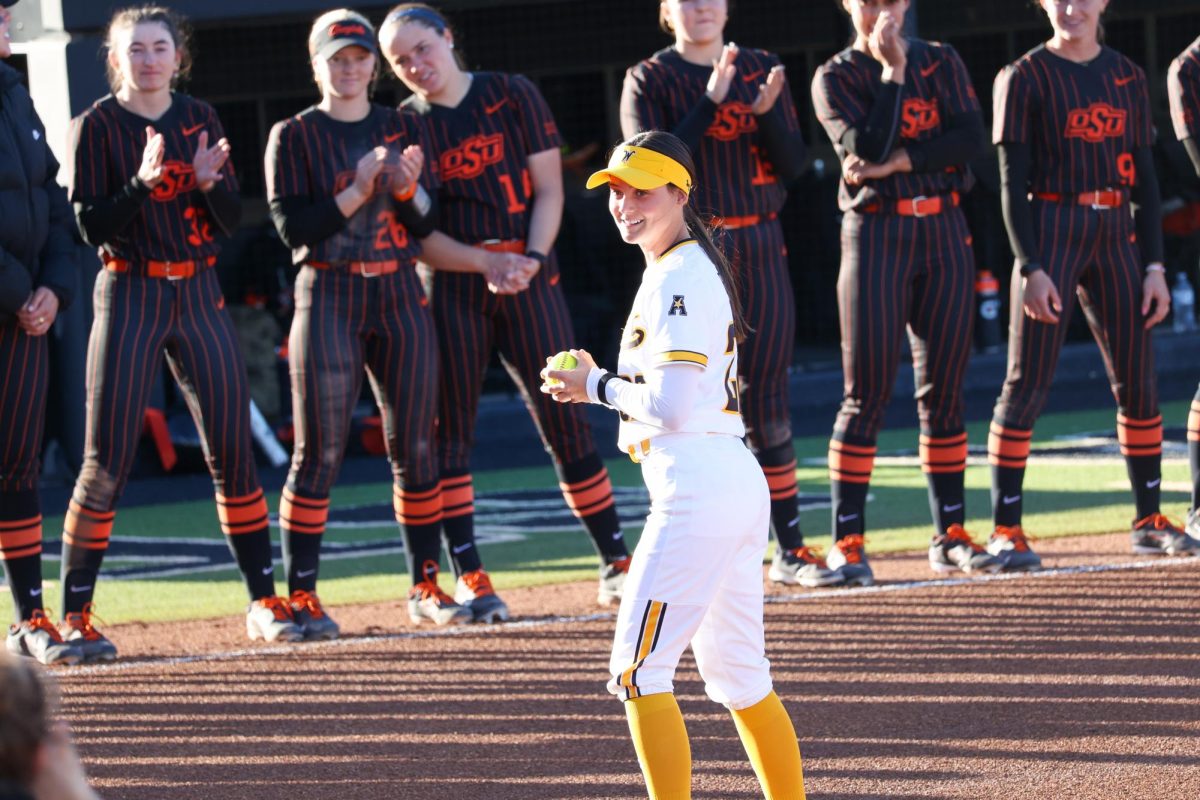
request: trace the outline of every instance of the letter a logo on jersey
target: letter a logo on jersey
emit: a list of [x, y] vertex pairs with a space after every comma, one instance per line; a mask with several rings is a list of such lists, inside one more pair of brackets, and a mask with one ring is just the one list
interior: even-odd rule
[[687, 316], [687, 312], [683, 295], [674, 295], [671, 306], [668, 313], [668, 316]]

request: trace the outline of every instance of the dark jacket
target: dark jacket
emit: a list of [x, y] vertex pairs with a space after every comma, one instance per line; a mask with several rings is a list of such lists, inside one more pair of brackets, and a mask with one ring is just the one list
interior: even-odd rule
[[56, 181], [59, 165], [47, 144], [45, 129], [17, 72], [0, 61], [0, 321], [10, 320], [34, 289], [44, 286], [55, 292], [62, 308], [68, 305], [74, 294], [77, 281], [74, 247], [75, 232], [73, 215], [64, 190]]
[[0, 778], [0, 800], [34, 800], [32, 793], [26, 788], [22, 786]]

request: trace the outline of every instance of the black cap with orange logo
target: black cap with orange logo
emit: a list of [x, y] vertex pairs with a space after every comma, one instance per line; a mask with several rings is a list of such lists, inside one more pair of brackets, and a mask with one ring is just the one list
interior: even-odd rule
[[349, 16], [331, 21], [311, 39], [311, 53], [313, 57], [329, 58], [342, 49], [349, 46], [359, 46], [372, 53], [376, 53], [376, 40], [374, 30], [359, 18]]

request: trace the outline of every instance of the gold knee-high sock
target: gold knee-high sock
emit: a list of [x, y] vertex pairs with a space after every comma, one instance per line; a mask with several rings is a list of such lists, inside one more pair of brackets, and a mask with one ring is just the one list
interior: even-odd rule
[[683, 718], [673, 693], [660, 693], [627, 700], [624, 705], [631, 734], [651, 800], [690, 800], [691, 768], [690, 744]]
[[805, 800], [801, 757], [794, 728], [785, 708], [774, 691], [754, 706], [731, 712], [738, 732], [763, 790], [766, 800]]

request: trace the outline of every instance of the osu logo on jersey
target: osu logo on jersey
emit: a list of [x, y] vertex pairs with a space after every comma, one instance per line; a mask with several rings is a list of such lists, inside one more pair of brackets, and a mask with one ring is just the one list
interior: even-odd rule
[[903, 138], [914, 139], [921, 133], [937, 127], [940, 121], [937, 99], [927, 100], [919, 98], [911, 98], [904, 100], [901, 111], [901, 134]]
[[197, 182], [192, 164], [179, 161], [164, 161], [162, 179], [154, 188], [151, 194], [152, 199], [159, 202], [168, 202], [174, 199], [180, 194], [185, 194], [197, 188]]
[[488, 166], [502, 161], [504, 157], [504, 136], [501, 132], [488, 135], [478, 135], [468, 138], [458, 146], [441, 154], [439, 163], [443, 179], [448, 180], [456, 178], [469, 179], [476, 177]]
[[[398, 190], [408, 189], [408, 185], [401, 185], [397, 178], [398, 168], [394, 165], [386, 164], [377, 176], [375, 182], [375, 191], [380, 192], [390, 192]], [[348, 170], [338, 173], [335, 179], [334, 193], [338, 194], [353, 184], [356, 177], [356, 170]]]
[[753, 132], [758, 129], [757, 121], [749, 105], [741, 102], [729, 102], [719, 106], [714, 120], [705, 133], [710, 136], [721, 141], [732, 141], [743, 134]]
[[1066, 138], [1080, 138], [1088, 142], [1097, 143], [1106, 138], [1123, 136], [1125, 129], [1127, 113], [1124, 109], [1115, 108], [1103, 102], [1096, 102], [1084, 109], [1074, 109], [1068, 113], [1065, 134]]

